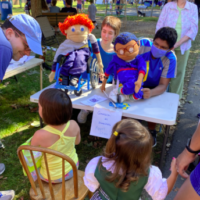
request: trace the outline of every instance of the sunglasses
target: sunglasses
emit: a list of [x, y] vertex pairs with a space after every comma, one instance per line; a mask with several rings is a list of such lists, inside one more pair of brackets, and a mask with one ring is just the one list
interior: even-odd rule
[[119, 54], [122, 55], [124, 55], [125, 51], [129, 51], [127, 52], [132, 53], [134, 52], [134, 47], [137, 43], [137, 41], [134, 45], [130, 45], [125, 48], [121, 48], [115, 51]]
[[24, 46], [24, 51], [29, 52], [31, 52], [31, 50], [28, 45], [28, 44], [24, 38], [16, 31], [14, 30], [15, 33], [22, 39]]

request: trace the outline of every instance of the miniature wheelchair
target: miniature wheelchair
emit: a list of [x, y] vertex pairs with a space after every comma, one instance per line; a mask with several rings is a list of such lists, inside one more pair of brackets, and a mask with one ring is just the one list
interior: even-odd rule
[[62, 82], [60, 82], [60, 72], [63, 64], [67, 58], [66, 56], [60, 55], [59, 55], [57, 59], [56, 70], [54, 79], [56, 80], [56, 83], [54, 87], [57, 89], [62, 89], [66, 91], [66, 92], [70, 91], [74, 91], [74, 93], [76, 96], [80, 96], [82, 93], [82, 88], [86, 83], [87, 85], [87, 90], [90, 90], [91, 86], [94, 90], [95, 89], [99, 82], [99, 70], [98, 66], [97, 61], [96, 59], [92, 59], [90, 63], [88, 59], [87, 70], [78, 78], [77, 85], [75, 86], [69, 84], [71, 78], [72, 78], [71, 74], [68, 78], [69, 80], [67, 85], [62, 85]]

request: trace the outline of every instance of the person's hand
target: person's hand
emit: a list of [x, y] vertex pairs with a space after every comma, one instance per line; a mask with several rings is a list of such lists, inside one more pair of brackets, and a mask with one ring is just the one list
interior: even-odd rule
[[177, 41], [174, 46], [173, 50], [179, 47], [180, 45], [179, 41], [178, 43]]
[[190, 163], [194, 161], [195, 159], [195, 154], [193, 154], [189, 152], [185, 149], [184, 150], [177, 158], [176, 167], [177, 171], [182, 177], [187, 178], [188, 178], [189, 175], [185, 172], [187, 169]]
[[178, 174], [176, 167], [176, 158], [173, 157], [171, 164], [170, 170], [171, 172], [172, 173], [176, 175]]
[[140, 91], [143, 91], [143, 97], [144, 99], [148, 99], [151, 98], [152, 94], [151, 93], [151, 89], [147, 88], [144, 88]]
[[52, 71], [49, 75], [49, 82], [52, 82], [53, 81], [55, 76], [55, 72]]
[[103, 74], [104, 73], [103, 69], [104, 67], [101, 61], [100, 63], [99, 61], [98, 65], [100, 73]]
[[141, 83], [138, 79], [135, 83], [135, 93], [139, 93], [137, 92], [139, 91], [141, 87]]
[[102, 92], [105, 91], [105, 85], [103, 83], [100, 88]]
[[99, 75], [100, 81], [104, 81], [104, 74], [103, 73], [99, 73]]

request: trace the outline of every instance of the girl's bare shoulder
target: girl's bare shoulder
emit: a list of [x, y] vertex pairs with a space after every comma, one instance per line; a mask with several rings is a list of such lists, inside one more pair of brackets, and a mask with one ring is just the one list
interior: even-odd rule
[[78, 124], [75, 120], [70, 120], [70, 125], [68, 129], [65, 134], [67, 136], [69, 136], [76, 137], [79, 132], [80, 132], [80, 128]]

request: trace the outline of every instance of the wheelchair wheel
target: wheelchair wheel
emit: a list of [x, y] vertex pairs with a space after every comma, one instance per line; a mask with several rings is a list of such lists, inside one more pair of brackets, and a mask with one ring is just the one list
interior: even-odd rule
[[93, 59], [91, 63], [90, 76], [91, 85], [94, 90], [97, 86], [99, 82], [99, 70], [98, 66], [97, 61], [96, 59]]
[[82, 93], [82, 89], [79, 90], [81, 91], [74, 90], [74, 92], [76, 96], [80, 96]]

